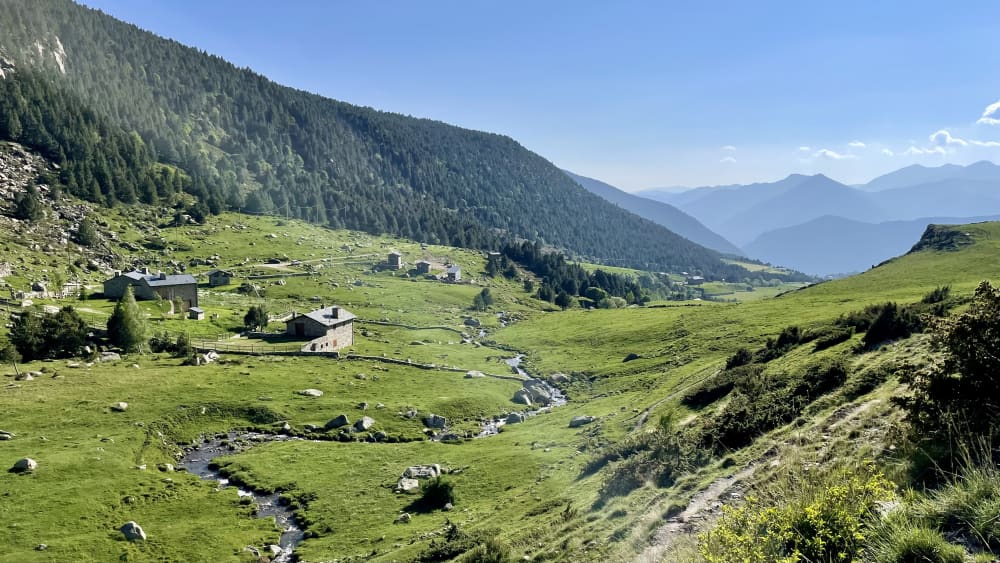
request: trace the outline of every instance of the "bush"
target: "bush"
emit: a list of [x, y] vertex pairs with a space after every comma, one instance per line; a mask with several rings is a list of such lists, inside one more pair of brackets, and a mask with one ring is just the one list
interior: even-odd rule
[[[87, 341], [89, 330], [85, 322], [71, 306], [65, 306], [56, 313], [49, 315], [33, 310], [27, 310], [13, 318], [9, 336], [9, 346], [0, 352], [12, 357], [16, 355], [27, 361], [48, 358], [63, 358], [78, 354]], [[10, 346], [15, 348], [11, 354]]]
[[910, 309], [897, 307], [896, 303], [889, 302], [883, 305], [869, 327], [862, 340], [862, 345], [866, 350], [870, 350], [880, 343], [910, 336], [913, 332], [921, 330], [922, 326], [920, 321]]
[[849, 327], [843, 327], [825, 332], [817, 337], [814, 344], [814, 351], [820, 351], [831, 347], [846, 341], [850, 339], [854, 334], [854, 330]]
[[996, 437], [1000, 435], [996, 421], [1000, 415], [1000, 388], [997, 378], [1000, 373], [1000, 355], [995, 351], [1000, 350], [1000, 291], [984, 281], [975, 291], [973, 302], [965, 313], [952, 320], [938, 320], [934, 326], [933, 342], [936, 348], [944, 354], [944, 361], [924, 370], [901, 373], [900, 378], [913, 391], [910, 396], [893, 398], [905, 411], [915, 434], [921, 438], [939, 439], [946, 442], [957, 437]]
[[759, 364], [741, 365], [737, 367], [728, 368], [709, 378], [700, 385], [684, 394], [681, 399], [684, 405], [695, 408], [700, 408], [711, 404], [729, 394], [735, 387], [738, 381], [759, 377], [765, 366]]
[[501, 541], [498, 537], [491, 536], [468, 552], [460, 559], [464, 563], [509, 563], [513, 561], [513, 557], [510, 546]]
[[726, 362], [726, 369], [730, 369], [748, 364], [753, 361], [753, 356], [749, 349], [745, 348], [739, 348]]
[[879, 503], [893, 498], [892, 485], [871, 466], [862, 468], [841, 470], [788, 482], [782, 491], [774, 495], [773, 502], [765, 502], [755, 496], [748, 496], [745, 503], [738, 507], [724, 506], [722, 516], [714, 528], [699, 537], [699, 547], [707, 563], [781, 563], [855, 561], [860, 557], [865, 530], [870, 526]]
[[451, 482], [440, 477], [427, 481], [421, 486], [422, 495], [419, 502], [422, 504], [425, 510], [432, 510], [444, 508], [446, 504], [455, 504], [454, 486]]
[[414, 559], [414, 563], [435, 563], [455, 560], [464, 554], [471, 559], [461, 559], [470, 563], [506, 562], [510, 559], [492, 559], [489, 557], [501, 557], [509, 554], [509, 549], [497, 539], [499, 535], [498, 530], [481, 530], [469, 532], [463, 530], [449, 520], [446, 524], [442, 542], [433, 538], [428, 547]]

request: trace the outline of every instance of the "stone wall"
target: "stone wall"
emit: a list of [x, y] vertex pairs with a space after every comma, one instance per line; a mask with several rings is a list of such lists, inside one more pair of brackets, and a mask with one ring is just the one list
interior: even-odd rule
[[353, 346], [354, 341], [353, 336], [353, 321], [339, 326], [329, 331], [324, 335], [314, 339], [302, 347], [302, 351], [307, 352], [326, 352], [335, 351], [347, 347]]

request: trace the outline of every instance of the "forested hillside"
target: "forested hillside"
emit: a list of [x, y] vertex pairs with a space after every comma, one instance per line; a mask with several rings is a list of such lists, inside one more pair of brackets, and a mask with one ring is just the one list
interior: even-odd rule
[[109, 205], [136, 200], [178, 206], [178, 192], [197, 196], [193, 211], [212, 214], [227, 209], [295, 216], [325, 225], [397, 234], [425, 241], [473, 247], [496, 247], [503, 238], [523, 237], [604, 262], [661, 270], [699, 270], [709, 277], [741, 278], [742, 269], [721, 263], [716, 254], [587, 193], [546, 160], [506, 137], [351, 105], [278, 85], [255, 73], [67, 1], [5, 0], [0, 15], [0, 66], [3, 70], [0, 135], [36, 147], [64, 167], [63, 180], [70, 193]]

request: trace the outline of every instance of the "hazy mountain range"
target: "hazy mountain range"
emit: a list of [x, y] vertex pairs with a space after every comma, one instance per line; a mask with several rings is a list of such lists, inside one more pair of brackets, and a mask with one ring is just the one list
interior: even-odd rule
[[938, 167], [910, 166], [879, 177], [862, 186], [849, 186], [822, 175], [807, 176], [794, 174], [777, 182], [705, 187], [677, 193], [654, 189], [640, 192], [634, 195], [674, 205], [737, 246], [748, 256], [810, 273], [823, 275], [861, 271], [905, 250], [929, 223], [966, 223], [984, 220], [1000, 213], [1000, 167], [990, 162], [981, 161], [967, 166], [949, 165]]
[[739, 254], [820, 276], [859, 272], [907, 250], [929, 224], [971, 223], [1000, 217], [1000, 166], [984, 160], [965, 166], [949, 164], [938, 167], [909, 166], [876, 178], [863, 185], [849, 186], [821, 174], [809, 176], [796, 173], [776, 182], [704, 187], [678, 191], [674, 188], [657, 188], [629, 194], [601, 181], [566, 172], [587, 190], [617, 205], [661, 225], [701, 245], [729, 254]]
[[665, 227], [689, 240], [711, 249], [727, 254], [742, 255], [743, 251], [735, 245], [705, 226], [695, 218], [670, 204], [645, 198], [625, 192], [609, 184], [564, 170], [568, 176], [590, 192], [626, 210]]

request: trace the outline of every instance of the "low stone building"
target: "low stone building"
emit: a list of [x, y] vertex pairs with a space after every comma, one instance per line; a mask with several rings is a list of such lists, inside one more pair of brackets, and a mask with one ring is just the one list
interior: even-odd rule
[[356, 316], [345, 309], [338, 306], [331, 306], [319, 309], [303, 315], [293, 314], [292, 318], [286, 321], [286, 335], [298, 338], [307, 338], [311, 339], [309, 343], [303, 346], [302, 351], [317, 352], [335, 351], [353, 345], [353, 323]]
[[446, 277], [447, 281], [454, 283], [461, 281], [461, 269], [458, 265], [453, 265], [447, 268]]
[[104, 282], [104, 296], [109, 299], [120, 299], [125, 293], [127, 287], [132, 286], [135, 297], [139, 300], [154, 300], [158, 297], [164, 300], [173, 301], [180, 298], [184, 312], [198, 305], [198, 297], [197, 282], [194, 276], [186, 274], [178, 275], [168, 275], [162, 272], [152, 273], [147, 269], [143, 269], [125, 273], [118, 273], [112, 278]]
[[403, 268], [404, 264], [401, 253], [395, 250], [389, 253], [387, 260], [388, 268], [394, 270], [398, 270]]
[[205, 311], [199, 307], [190, 307], [188, 311], [188, 315], [189, 319], [196, 320], [205, 320]]
[[431, 262], [425, 260], [421, 260], [414, 263], [417, 274], [429, 274], [431, 266]]
[[215, 287], [229, 285], [233, 276], [232, 272], [224, 270], [212, 270], [207, 273], [208, 281], [210, 287]]

